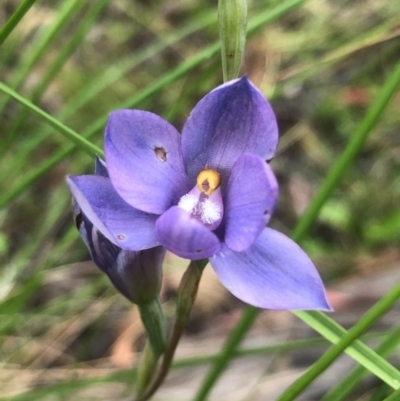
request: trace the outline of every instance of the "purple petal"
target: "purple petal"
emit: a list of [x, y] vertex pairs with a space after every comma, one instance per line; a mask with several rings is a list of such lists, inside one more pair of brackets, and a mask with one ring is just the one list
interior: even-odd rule
[[92, 224], [109, 240], [113, 243], [125, 249], [136, 251], [153, 247], [159, 244], [155, 232], [155, 222], [158, 216], [149, 214], [133, 208], [124, 201], [115, 191], [109, 179], [105, 177], [93, 175], [88, 175], [84, 176], [67, 176], [67, 182], [72, 194], [83, 213]]
[[194, 181], [200, 171], [206, 167], [216, 169], [221, 175], [223, 179], [227, 179], [230, 170], [237, 159], [244, 153], [253, 153], [265, 160], [272, 159], [278, 144], [278, 130], [275, 116], [270, 105], [264, 97], [247, 78], [245, 77], [220, 86], [205, 96], [194, 108], [184, 126], [182, 136], [182, 152], [189, 178]]
[[326, 298], [324, 288], [318, 273], [312, 262], [303, 250], [294, 242], [284, 235], [270, 228], [265, 228], [250, 249], [241, 253], [237, 253], [225, 247], [210, 259], [211, 264], [224, 286], [238, 298], [247, 303], [262, 308], [288, 310], [301, 309], [308, 310], [312, 309], [331, 310]]
[[162, 264], [165, 253], [165, 249], [160, 246], [140, 251], [129, 251], [121, 248], [111, 242], [102, 234], [98, 231], [82, 212], [77, 203], [73, 200], [73, 208], [75, 221], [82, 237], [89, 250], [94, 262], [102, 271], [106, 273], [116, 288], [128, 299], [132, 302], [137, 304], [149, 302], [155, 298], [159, 293], [161, 285], [162, 275]]
[[99, 175], [105, 177], [109, 177], [109, 176], [106, 164], [103, 160], [96, 155], [95, 160], [95, 175]]
[[249, 248], [263, 229], [272, 214], [276, 204], [278, 195], [278, 184], [270, 166], [257, 156], [249, 154], [245, 154], [240, 157], [233, 166], [228, 182], [227, 189], [225, 207], [226, 228], [225, 229], [225, 242], [228, 247], [236, 252], [240, 252]]
[[193, 260], [207, 258], [219, 251], [221, 247], [221, 243], [215, 234], [207, 228], [200, 222], [191, 216], [185, 211], [178, 207], [172, 207], [159, 218], [156, 223], [156, 229], [159, 241], [166, 248], [173, 253], [181, 257]]
[[109, 120], [106, 128], [105, 143], [105, 151], [108, 171], [114, 188], [125, 201], [137, 209], [150, 213], [161, 214], [171, 206], [178, 203], [180, 197], [188, 191], [188, 182], [183, 163], [180, 147], [180, 133], [169, 123], [153, 113], [137, 110], [120, 110], [110, 114]]

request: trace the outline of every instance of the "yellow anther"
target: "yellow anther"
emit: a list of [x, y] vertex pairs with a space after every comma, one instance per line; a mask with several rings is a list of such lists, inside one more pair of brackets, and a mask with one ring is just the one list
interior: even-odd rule
[[218, 172], [212, 169], [205, 169], [200, 172], [197, 177], [197, 186], [199, 190], [207, 195], [210, 195], [219, 187], [220, 183], [220, 176]]

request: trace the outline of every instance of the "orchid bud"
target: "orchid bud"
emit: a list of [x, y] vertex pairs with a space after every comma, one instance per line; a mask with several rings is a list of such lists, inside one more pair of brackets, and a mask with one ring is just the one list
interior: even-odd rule
[[[142, 304], [147, 303], [155, 299], [158, 295], [160, 290], [162, 277], [162, 264], [165, 253], [165, 248], [159, 246], [139, 251], [129, 251], [121, 248], [114, 244], [103, 235], [82, 212], [80, 207], [73, 197], [73, 214], [76, 225], [83, 240], [88, 248], [94, 262], [102, 271], [106, 273], [112, 283], [127, 299], [136, 304]], [[108, 173], [104, 162], [96, 158], [95, 174], [107, 177]]]

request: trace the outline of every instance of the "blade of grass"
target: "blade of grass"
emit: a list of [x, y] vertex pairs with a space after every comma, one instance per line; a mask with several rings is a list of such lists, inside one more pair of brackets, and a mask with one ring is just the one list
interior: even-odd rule
[[78, 147], [86, 151], [89, 155], [93, 156], [97, 154], [103, 156], [103, 151], [95, 145], [62, 123], [33, 104], [22, 96], [17, 93], [6, 85], [0, 81], [0, 90], [13, 98], [17, 101], [22, 105], [42, 118], [49, 124], [71, 141]]
[[[292, 401], [335, 361], [343, 352], [350, 345], [364, 333], [367, 329], [390, 309], [400, 296], [400, 283], [395, 286], [360, 318], [357, 323], [343, 335], [338, 343], [333, 346], [321, 357], [299, 378], [288, 387], [276, 401]], [[396, 389], [400, 388], [400, 372], [397, 370], [395, 377], [391, 372], [385, 371], [386, 380], [390, 386]], [[366, 368], [370, 370], [375, 368], [373, 363], [369, 363]]]
[[[400, 62], [387, 80], [356, 131], [350, 139], [348, 144], [331, 169], [305, 212], [301, 217], [292, 234], [292, 238], [297, 242], [302, 241], [316, 220], [323, 205], [329, 198], [361, 149], [367, 138], [379, 120], [400, 85]], [[235, 328], [230, 333], [223, 347], [223, 351], [206, 376], [193, 401], [203, 401], [207, 396], [228, 364], [230, 357], [252, 325], [259, 312], [255, 307], [246, 307], [241, 319]], [[353, 345], [347, 352], [357, 361], [383, 380], [392, 386], [396, 386], [400, 376], [398, 371], [368, 348], [362, 349]], [[332, 320], [322, 313], [297, 311], [295, 315], [304, 321], [311, 327], [330, 340], [336, 337], [337, 333], [333, 332], [329, 324]], [[374, 361], [371, 367], [370, 360]]]
[[12, 32], [21, 20], [29, 10], [34, 4], [37, 0], [24, 0], [18, 7], [0, 31], [0, 47]]
[[[349, 355], [361, 365], [368, 369], [372, 373], [386, 382], [393, 382], [395, 387], [400, 380], [400, 375], [398, 370], [378, 355], [371, 349], [358, 340], [353, 343], [351, 347], [347, 348], [345, 352]], [[343, 336], [348, 332], [326, 315], [317, 311], [308, 312], [298, 311], [294, 313], [316, 331], [334, 344], [338, 343]]]
[[399, 401], [400, 397], [400, 389], [398, 389], [389, 396], [384, 399], [383, 401]]
[[[43, 388], [33, 389], [28, 392], [4, 398], [0, 398], [0, 401], [32, 401], [37, 399], [41, 399], [45, 396], [54, 393], [61, 395], [65, 395], [69, 392], [81, 388], [87, 387], [94, 384], [102, 382], [119, 381], [119, 382], [132, 381], [132, 377], [135, 377], [135, 368], [131, 369], [123, 370], [91, 378], [76, 378], [56, 384], [51, 384]], [[256, 347], [252, 347], [236, 350], [233, 358], [240, 358], [252, 356], [256, 356], [262, 354], [269, 354], [277, 352], [283, 352], [292, 350], [307, 349], [312, 347], [328, 345], [328, 341], [322, 338], [314, 339], [299, 340], [285, 343], [281, 343]], [[174, 361], [172, 365], [172, 369], [181, 369], [193, 367], [213, 362], [218, 355], [210, 353], [206, 355], [184, 358]], [[365, 339], [380, 337], [383, 333], [372, 333], [364, 336]]]
[[[31, 47], [27, 55], [19, 65], [10, 79], [9, 86], [17, 91], [39, 59], [45, 54], [53, 40], [58, 36], [70, 20], [75, 17], [77, 12], [84, 4], [84, 2], [77, 0], [68, 0], [63, 2], [63, 6], [60, 10], [56, 22], [46, 29], [38, 39], [37, 43]], [[7, 97], [4, 102], [0, 103], [0, 115], [1, 115], [8, 102], [9, 98]]]
[[[382, 383], [376, 388], [375, 388], [368, 401], [381, 401], [388, 397], [388, 393], [389, 395], [391, 392], [390, 388], [386, 383]], [[398, 401], [397, 399], [394, 401]]]
[[[77, 47], [83, 40], [87, 32], [94, 23], [99, 14], [101, 13], [111, 0], [101, 0], [95, 2], [94, 6], [88, 10], [88, 12], [80, 25], [74, 32], [69, 40], [59, 53], [53, 63], [47, 69], [29, 99], [34, 103], [38, 103], [48, 87], [53, 80], [61, 70], [64, 64]], [[0, 150], [0, 155], [4, 153], [15, 136], [25, 122], [29, 112], [28, 110], [24, 109], [14, 118], [14, 123], [9, 130], [2, 142]]]
[[[320, 401], [339, 401], [343, 399], [350, 391], [354, 389], [354, 386], [362, 380], [369, 371], [361, 366], [357, 366], [333, 387], [328, 391]], [[390, 333], [390, 334], [385, 337], [379, 346], [375, 350], [378, 355], [385, 357], [391, 353], [400, 343], [400, 326], [399, 326]]]

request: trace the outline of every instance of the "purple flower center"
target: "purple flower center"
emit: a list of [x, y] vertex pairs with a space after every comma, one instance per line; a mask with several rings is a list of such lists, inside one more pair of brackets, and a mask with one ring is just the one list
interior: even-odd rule
[[220, 187], [220, 176], [218, 172], [212, 169], [207, 169], [200, 171], [197, 177], [197, 184], [190, 192], [181, 197], [178, 203], [178, 207], [179, 207], [191, 215], [191, 217], [195, 218], [211, 230], [215, 230], [221, 223], [223, 216], [223, 205]]

